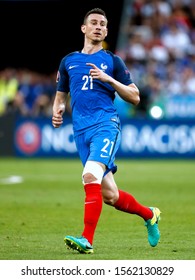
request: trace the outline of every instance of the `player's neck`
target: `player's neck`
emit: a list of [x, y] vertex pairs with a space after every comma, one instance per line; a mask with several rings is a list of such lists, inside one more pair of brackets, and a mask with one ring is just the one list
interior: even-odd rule
[[96, 45], [90, 44], [84, 44], [84, 46], [81, 52], [87, 54], [92, 54], [97, 52], [102, 49], [103, 49], [102, 43]]

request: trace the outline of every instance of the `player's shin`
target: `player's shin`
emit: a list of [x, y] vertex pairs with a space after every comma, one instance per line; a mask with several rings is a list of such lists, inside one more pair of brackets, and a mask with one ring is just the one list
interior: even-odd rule
[[91, 184], [86, 184], [84, 185], [86, 197], [85, 195], [84, 217], [84, 229], [82, 235], [84, 237], [92, 244], [93, 242], [94, 235], [97, 224], [102, 210], [102, 200], [101, 185], [96, 183], [89, 183]]
[[153, 214], [150, 208], [145, 206], [141, 204], [130, 194], [121, 190], [119, 190], [119, 198], [115, 204], [114, 203], [114, 207], [118, 210], [132, 214], [136, 214], [143, 218], [145, 220], [151, 219], [153, 215]]

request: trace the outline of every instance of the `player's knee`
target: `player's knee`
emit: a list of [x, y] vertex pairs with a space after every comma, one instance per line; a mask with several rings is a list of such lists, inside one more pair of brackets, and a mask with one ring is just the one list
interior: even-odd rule
[[87, 161], [84, 168], [83, 172], [82, 177], [83, 184], [96, 183], [101, 184], [102, 179], [103, 177], [104, 171], [102, 166], [96, 162], [92, 161]]
[[115, 204], [119, 197], [118, 191], [114, 190], [110, 190], [102, 192], [103, 198], [104, 203], [105, 203], [112, 206]]
[[87, 173], [83, 175], [83, 183], [86, 184], [92, 183], [97, 181], [97, 179], [94, 175], [90, 173]]

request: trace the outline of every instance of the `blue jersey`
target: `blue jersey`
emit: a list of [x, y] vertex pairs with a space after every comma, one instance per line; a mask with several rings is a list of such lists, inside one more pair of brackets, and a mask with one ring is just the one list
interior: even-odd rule
[[74, 133], [79, 134], [95, 125], [112, 120], [118, 120], [118, 114], [114, 105], [115, 93], [115, 89], [107, 83], [101, 81], [97, 79], [93, 79], [89, 74], [91, 67], [85, 64], [88, 63], [92, 63], [109, 75], [123, 84], [128, 85], [132, 83], [129, 71], [120, 57], [107, 50], [103, 50], [103, 49], [93, 54], [87, 54], [76, 51], [65, 56], [61, 61], [58, 72], [57, 87], [57, 91], [66, 92], [66, 93], [70, 92], [71, 99], [72, 117]]

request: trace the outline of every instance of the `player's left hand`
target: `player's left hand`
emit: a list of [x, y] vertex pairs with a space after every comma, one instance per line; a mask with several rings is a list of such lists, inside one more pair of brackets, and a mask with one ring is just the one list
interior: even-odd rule
[[94, 79], [98, 79], [102, 81], [103, 82], [107, 82], [109, 81], [109, 77], [105, 72], [98, 68], [95, 64], [91, 63], [87, 63], [85, 64], [92, 67], [89, 72], [90, 76]]

